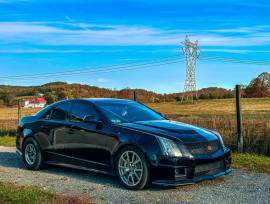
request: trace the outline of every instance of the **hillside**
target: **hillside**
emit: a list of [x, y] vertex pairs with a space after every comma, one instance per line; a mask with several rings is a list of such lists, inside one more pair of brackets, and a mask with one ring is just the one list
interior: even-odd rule
[[[63, 99], [70, 98], [78, 98], [99, 97], [124, 98], [133, 99], [133, 90], [127, 88], [120, 90], [115, 90], [97, 87], [88, 85], [76, 84], [70, 84], [63, 82], [54, 82], [38, 86], [12, 86], [0, 85], [0, 105], [11, 106], [17, 98], [29, 97], [42, 96], [46, 98], [49, 103]], [[141, 89], [135, 89], [138, 99], [143, 102], [154, 102], [157, 100], [161, 100], [166, 97], [163, 95], [159, 94], [149, 91]]]
[[[63, 99], [70, 98], [78, 98], [99, 97], [122, 98], [133, 99], [133, 91], [136, 91], [137, 100], [141, 102], [170, 102], [177, 101], [181, 100], [181, 93], [165, 94], [160, 94], [150, 91], [142, 89], [131, 89], [127, 88], [119, 90], [107, 89], [94, 86], [78, 84], [70, 84], [63, 82], [54, 82], [38, 86], [12, 86], [0, 85], [0, 105], [5, 106], [11, 106], [18, 98], [40, 96], [40, 95], [44, 96], [49, 103]], [[222, 98], [229, 98], [233, 97], [233, 91], [220, 88], [212, 87], [210, 88], [206, 88], [198, 91], [198, 95], [200, 99], [211, 98], [215, 99]]]
[[[15, 103], [18, 98], [27, 97], [44, 96], [49, 103], [63, 99], [70, 98], [80, 98], [99, 97], [122, 98], [133, 99], [133, 91], [136, 91], [137, 100], [144, 103], [149, 102], [169, 102], [180, 101], [183, 93], [160, 94], [150, 91], [143, 89], [131, 89], [127, 88], [120, 90], [110, 89], [87, 85], [79, 84], [69, 84], [65, 82], [53, 82], [38, 86], [14, 86], [0, 85], [0, 106], [11, 106]], [[252, 98], [270, 97], [270, 73], [264, 72], [250, 82], [248, 86], [243, 86], [243, 97]], [[214, 87], [209, 87], [198, 90], [198, 99], [211, 99], [234, 98], [234, 91], [222, 88]]]

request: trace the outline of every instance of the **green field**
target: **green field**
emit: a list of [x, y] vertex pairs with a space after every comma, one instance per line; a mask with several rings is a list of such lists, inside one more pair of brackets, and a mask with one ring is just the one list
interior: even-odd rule
[[15, 136], [4, 136], [0, 137], [0, 146], [6, 146], [11, 147], [15, 146], [16, 138]]
[[[150, 103], [146, 104], [157, 111], [167, 115], [190, 116], [194, 116], [194, 117], [198, 116], [202, 117], [213, 116], [230, 116], [235, 114], [235, 99], [213, 99], [211, 100], [199, 100], [192, 103], [182, 103], [178, 102], [162, 103]], [[241, 100], [242, 111], [245, 116], [253, 117], [251, 116], [260, 117], [262, 116], [270, 118], [270, 98], [261, 98], [257, 99], [253, 98], [245, 98]]]
[[38, 187], [30, 186], [18, 186], [14, 184], [9, 183], [5, 183], [0, 181], [0, 203], [7, 204], [27, 204], [31, 203], [32, 204], [49, 204], [47, 203], [54, 204], [87, 204], [91, 203], [88, 199], [79, 197], [77, 196], [68, 196], [46, 191]]
[[270, 173], [270, 157], [261, 155], [252, 154], [244, 153], [242, 154], [232, 153], [232, 164], [233, 168], [241, 169], [258, 172], [265, 173]]

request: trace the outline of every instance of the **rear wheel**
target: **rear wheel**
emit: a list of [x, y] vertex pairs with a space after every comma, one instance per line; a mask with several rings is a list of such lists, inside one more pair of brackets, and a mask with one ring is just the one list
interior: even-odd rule
[[132, 146], [128, 146], [121, 150], [118, 155], [116, 164], [116, 168], [118, 176], [121, 182], [126, 188], [135, 190], [142, 189], [148, 186], [150, 182], [149, 164], [143, 153], [137, 148]]
[[41, 150], [39, 144], [33, 138], [29, 138], [24, 142], [22, 155], [23, 157], [23, 161], [27, 169], [34, 170], [38, 170], [42, 168], [43, 166], [43, 158]]

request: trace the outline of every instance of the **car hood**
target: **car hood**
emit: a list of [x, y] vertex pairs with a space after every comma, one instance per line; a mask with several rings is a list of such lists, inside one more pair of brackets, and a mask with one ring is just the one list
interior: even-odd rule
[[217, 140], [218, 138], [213, 132], [205, 129], [190, 125], [178, 122], [167, 120], [160, 120], [158, 121], [143, 121], [131, 123], [125, 123], [121, 124], [121, 126], [135, 130], [147, 133], [153, 134], [159, 136], [163, 136], [171, 138], [175, 138], [179, 139], [183, 142], [186, 143], [201, 142], [205, 142]]

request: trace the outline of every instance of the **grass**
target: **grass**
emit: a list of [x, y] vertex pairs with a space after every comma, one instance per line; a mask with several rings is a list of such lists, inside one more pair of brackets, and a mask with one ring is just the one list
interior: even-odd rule
[[[159, 112], [162, 112], [163, 114], [170, 115], [178, 114], [184, 116], [191, 116], [191, 115], [195, 116], [222, 115], [222, 116], [226, 115], [230, 115], [235, 113], [235, 99], [213, 99], [209, 100], [199, 100], [192, 103], [169, 102], [163, 103], [148, 103], [148, 105]], [[270, 98], [242, 98], [241, 102], [243, 114], [256, 114], [254, 115], [260, 114], [267, 115], [267, 113], [270, 113]]]
[[[15, 106], [14, 108], [0, 108], [0, 136], [3, 136], [7, 134], [14, 134], [16, 131], [18, 123], [18, 110]], [[21, 116], [32, 115], [36, 113], [36, 112], [40, 110], [40, 108], [22, 108], [21, 111]]]
[[245, 153], [241, 154], [233, 153], [232, 156], [233, 164], [233, 168], [243, 169], [257, 172], [266, 173], [270, 173], [270, 157], [265, 156], [261, 155], [251, 154]]
[[9, 183], [5, 183], [0, 181], [0, 203], [7, 204], [19, 204], [17, 203], [24, 204], [32, 203], [35, 204], [87, 204], [91, 202], [85, 198], [83, 198], [75, 196], [69, 196], [58, 194], [52, 192], [46, 191], [38, 187], [32, 186], [18, 186], [14, 184]]
[[0, 137], [0, 146], [7, 146], [11, 147], [15, 146], [16, 137], [14, 136], [2, 136], [4, 137]]
[[[0, 111], [0, 120], [4, 120], [8, 118], [11, 119], [18, 119], [18, 111], [17, 107], [9, 108], [9, 107], [7, 108], [1, 108]], [[39, 108], [21, 108], [21, 115], [31, 115], [35, 113], [39, 110], [41, 109]]]

